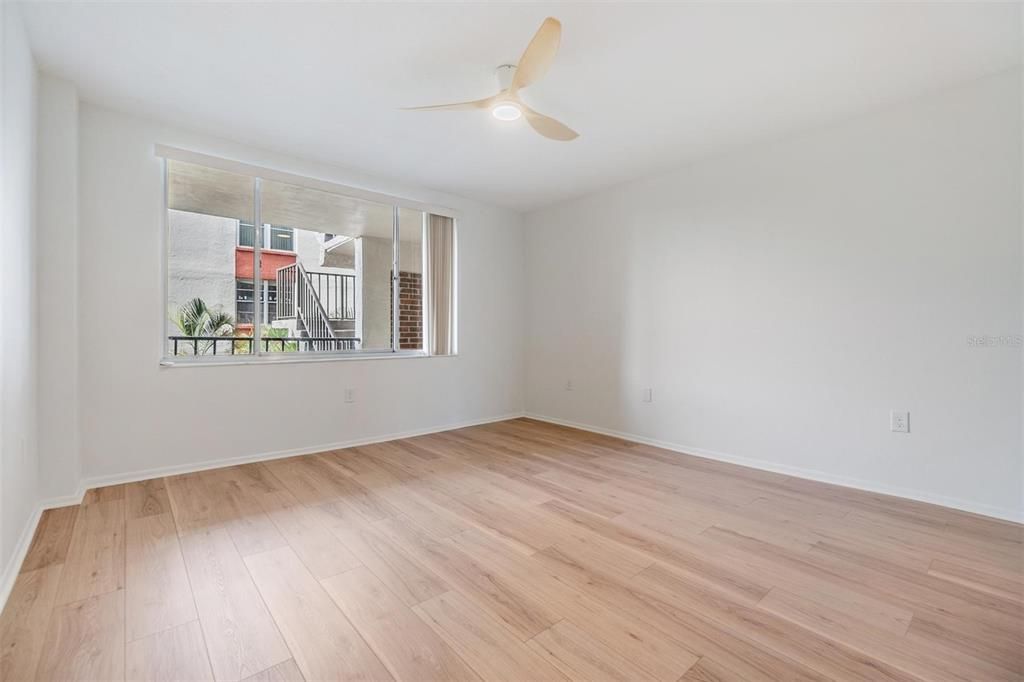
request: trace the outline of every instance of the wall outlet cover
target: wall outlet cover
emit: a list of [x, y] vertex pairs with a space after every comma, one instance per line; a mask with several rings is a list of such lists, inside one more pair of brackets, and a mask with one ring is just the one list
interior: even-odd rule
[[903, 433], [909, 433], [909, 412], [905, 411], [896, 411], [894, 410], [890, 412], [890, 429], [892, 432]]

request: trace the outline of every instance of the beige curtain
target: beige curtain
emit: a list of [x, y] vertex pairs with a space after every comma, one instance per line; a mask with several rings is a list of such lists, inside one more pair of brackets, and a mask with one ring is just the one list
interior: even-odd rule
[[454, 274], [455, 245], [454, 222], [452, 218], [430, 214], [428, 218], [427, 231], [427, 297], [426, 306], [428, 351], [433, 355], [450, 355], [455, 353], [455, 307]]

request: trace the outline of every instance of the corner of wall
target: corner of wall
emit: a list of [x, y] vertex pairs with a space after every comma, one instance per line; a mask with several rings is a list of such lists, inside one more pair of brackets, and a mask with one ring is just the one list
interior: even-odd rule
[[45, 250], [40, 250], [36, 275], [38, 316], [39, 388], [38, 393], [40, 496], [46, 500], [73, 496], [77, 491], [81, 474], [78, 397], [79, 343], [66, 343], [67, 338], [77, 339], [79, 325], [78, 286], [79, 257], [78, 174], [78, 92], [73, 82], [43, 73], [39, 78], [37, 196], [38, 237]]
[[37, 116], [38, 74], [17, 3], [0, 3], [0, 135], [3, 151], [0, 161], [0, 222], [3, 226], [3, 245], [0, 252], [0, 445], [0, 605], [6, 600], [35, 527], [39, 511], [39, 483], [37, 430], [38, 363], [39, 351], [37, 347], [38, 314], [35, 279], [38, 256], [36, 167], [38, 163], [38, 131]]

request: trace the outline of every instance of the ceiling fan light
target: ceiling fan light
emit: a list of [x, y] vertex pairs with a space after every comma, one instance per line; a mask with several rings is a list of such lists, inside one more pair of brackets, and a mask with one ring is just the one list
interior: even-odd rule
[[503, 121], [513, 121], [518, 119], [523, 115], [520, 107], [513, 103], [507, 102], [501, 102], [492, 108], [491, 112], [494, 118]]

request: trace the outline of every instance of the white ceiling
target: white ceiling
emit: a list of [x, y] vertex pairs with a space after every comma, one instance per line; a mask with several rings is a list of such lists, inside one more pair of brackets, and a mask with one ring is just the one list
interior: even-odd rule
[[[1021, 64], [1021, 9], [1018, 3], [852, 3], [522, 4], [72, 3], [26, 3], [23, 12], [40, 68], [77, 81], [83, 98], [232, 139], [439, 190], [526, 210], [707, 155], [715, 150], [867, 110], [903, 98]], [[552, 142], [533, 133], [524, 122], [500, 123], [484, 112], [402, 112], [397, 107], [479, 98], [496, 92], [494, 67], [516, 60], [545, 15], [561, 18], [564, 33], [560, 53], [546, 79], [522, 93], [529, 105], [562, 120], [582, 134], [574, 143]]]

